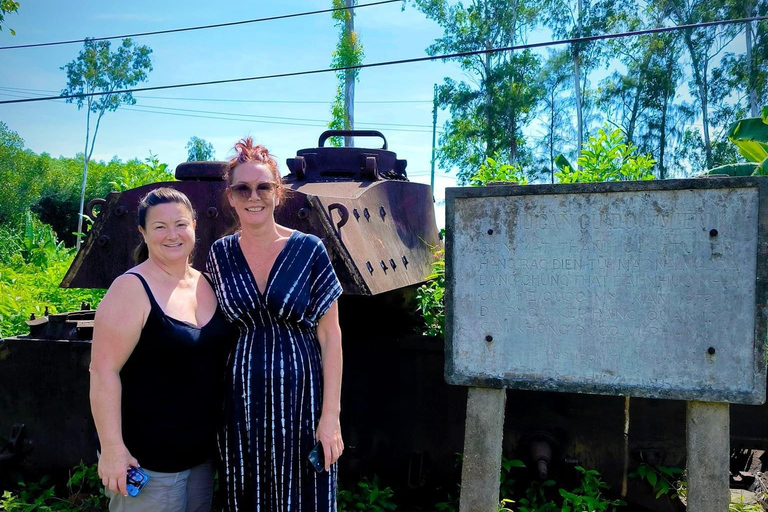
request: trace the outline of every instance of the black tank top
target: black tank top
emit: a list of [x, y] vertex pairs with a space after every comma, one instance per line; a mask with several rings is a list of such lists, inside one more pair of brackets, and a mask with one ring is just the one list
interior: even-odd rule
[[209, 322], [201, 327], [167, 316], [156, 301], [147, 283], [142, 276], [132, 273], [141, 280], [150, 302], [151, 309], [136, 346], [120, 372], [122, 387], [122, 432], [125, 445], [142, 467], [159, 472], [180, 472], [214, 457], [216, 428], [222, 409], [222, 382], [227, 353], [236, 336], [219, 307]]

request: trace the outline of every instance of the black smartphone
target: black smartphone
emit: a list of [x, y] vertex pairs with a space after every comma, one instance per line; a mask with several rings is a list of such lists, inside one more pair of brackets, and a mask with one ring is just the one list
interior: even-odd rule
[[308, 456], [308, 461], [318, 474], [324, 470], [324, 451], [321, 442], [318, 441], [310, 452]]
[[128, 469], [126, 483], [126, 490], [130, 496], [135, 497], [139, 494], [146, 485], [150, 477], [147, 473], [140, 468], [132, 466]]

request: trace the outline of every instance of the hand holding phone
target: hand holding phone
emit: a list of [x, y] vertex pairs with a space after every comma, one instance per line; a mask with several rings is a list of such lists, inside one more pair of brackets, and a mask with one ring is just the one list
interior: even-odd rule
[[148, 482], [149, 478], [149, 475], [139, 467], [130, 466], [127, 473], [126, 486], [126, 490], [130, 496], [135, 497], [141, 492]]
[[310, 452], [308, 456], [308, 460], [310, 464], [315, 470], [316, 472], [320, 473], [324, 470], [325, 462], [324, 452], [321, 441], [318, 441]]

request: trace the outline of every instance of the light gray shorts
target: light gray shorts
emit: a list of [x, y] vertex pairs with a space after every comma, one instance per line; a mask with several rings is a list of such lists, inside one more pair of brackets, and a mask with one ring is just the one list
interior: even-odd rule
[[164, 473], [143, 469], [150, 477], [148, 483], [137, 497], [118, 495], [106, 488], [105, 493], [110, 500], [109, 512], [210, 512], [214, 485], [214, 472], [213, 465], [210, 461], [184, 471], [176, 473]]

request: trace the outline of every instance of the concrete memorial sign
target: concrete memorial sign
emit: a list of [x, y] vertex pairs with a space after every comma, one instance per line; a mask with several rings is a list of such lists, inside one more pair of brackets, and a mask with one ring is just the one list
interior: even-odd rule
[[510, 186], [447, 189], [447, 342], [446, 379], [451, 383], [475, 386], [562, 391], [753, 404], [765, 402], [766, 280], [765, 262], [768, 219], [765, 181], [758, 178], [708, 179], [566, 185]]
[[729, 403], [762, 404], [766, 397], [766, 330], [768, 326], [768, 179], [750, 177], [563, 185], [509, 186], [446, 189], [446, 379], [450, 384], [469, 385], [460, 512], [496, 512], [506, 388], [649, 397], [687, 400], [688, 508], [691, 512], [720, 512], [728, 510]]

